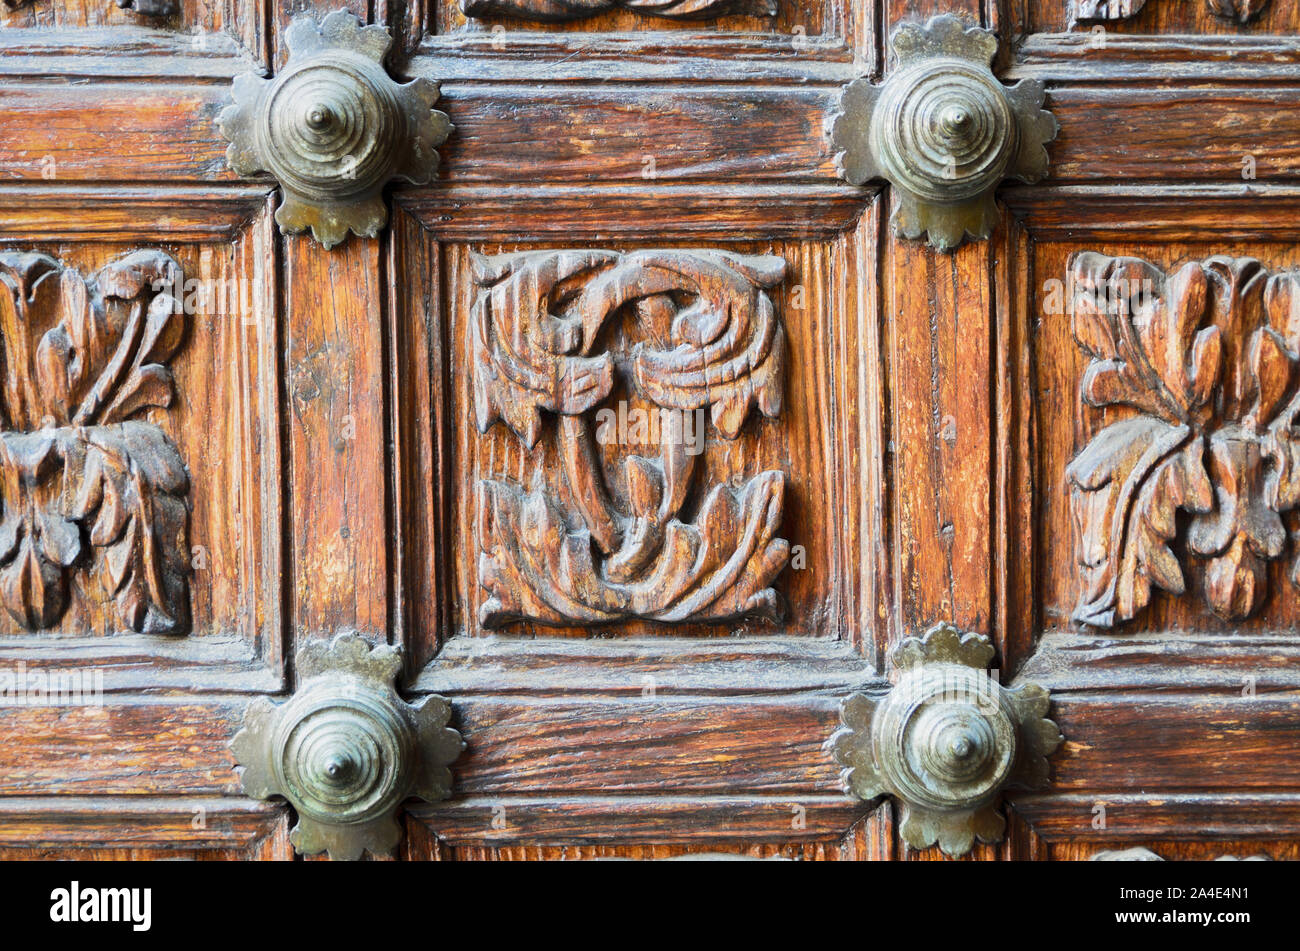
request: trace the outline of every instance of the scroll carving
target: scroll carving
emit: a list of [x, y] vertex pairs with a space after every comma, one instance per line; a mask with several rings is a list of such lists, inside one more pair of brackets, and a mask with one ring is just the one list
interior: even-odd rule
[[[1113, 21], [1132, 18], [1138, 15], [1146, 4], [1146, 0], [1078, 0], [1077, 18], [1082, 21]], [[1208, 10], [1217, 17], [1244, 25], [1258, 18], [1269, 5], [1270, 0], [1205, 0]]]
[[189, 626], [187, 523], [189, 476], [176, 448], [161, 427], [138, 418], [148, 408], [170, 406], [175, 384], [167, 364], [183, 344], [186, 323], [178, 300], [165, 290], [183, 287], [179, 266], [163, 252], [141, 250], [105, 266], [89, 280], [45, 254], [0, 252], [0, 331], [3, 350], [0, 439], [0, 603], [17, 624], [28, 630], [49, 628], [61, 618], [69, 602], [73, 575], [84, 598], [113, 603], [123, 625], [139, 633], [183, 633]]
[[555, 22], [579, 19], [618, 9], [635, 13], [682, 20], [703, 19], [732, 15], [774, 16], [778, 13], [776, 0], [462, 0], [462, 11], [469, 17], [505, 16], [545, 22]]
[[[1255, 259], [1218, 256], [1165, 273], [1143, 260], [1083, 253], [1072, 261], [1074, 339], [1091, 358], [1081, 382], [1081, 401], [1092, 407], [1130, 407], [1108, 410], [1109, 423], [1097, 433], [1067, 469], [1082, 585], [1075, 620], [1106, 627], [1131, 618], [1149, 602], [1155, 587], [1178, 596], [1186, 592], [1182, 561], [1189, 555], [1205, 561], [1204, 598], [1217, 615], [1234, 621], [1246, 618], [1262, 603], [1268, 588], [1267, 562], [1282, 557], [1290, 542], [1281, 515], [1300, 504], [1300, 372], [1300, 271], [1270, 273]], [[1291, 579], [1300, 584], [1299, 563]]]
[[[709, 484], [696, 505], [690, 505], [707, 410], [713, 429], [726, 440], [736, 440], [753, 407], [771, 419], [781, 412], [785, 339], [773, 302], [765, 291], [785, 278], [783, 258], [690, 250], [611, 251], [570, 249], [475, 258], [474, 279], [481, 287], [472, 317], [473, 396], [480, 433], [502, 420], [530, 451], [544, 435], [543, 412], [556, 418], [551, 431], [564, 494], [549, 484], [535, 454], [531, 487], [498, 478], [480, 481], [476, 492], [480, 582], [490, 596], [479, 606], [480, 621], [489, 628], [524, 619], [548, 625], [593, 624], [634, 617], [666, 622], [717, 620], [743, 616], [780, 617], [781, 601], [770, 585], [788, 561], [789, 543], [778, 536], [785, 480], [782, 471], [764, 471], [740, 485]], [[617, 412], [610, 406], [616, 393], [629, 391], [658, 412], [658, 456], [622, 454], [618, 499], [610, 490], [600, 449]], [[648, 338], [616, 352], [600, 349], [621, 319]]]

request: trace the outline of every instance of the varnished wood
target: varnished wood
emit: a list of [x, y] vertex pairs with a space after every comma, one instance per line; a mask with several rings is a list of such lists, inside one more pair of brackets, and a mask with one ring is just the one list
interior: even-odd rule
[[[1205, 570], [1183, 550], [1186, 596], [1156, 590], [1148, 606], [1109, 632], [1069, 621], [1080, 594], [1066, 468], [1121, 411], [1080, 406], [1079, 384], [1090, 362], [1065, 320], [1047, 319], [1045, 281], [1066, 278], [1078, 252], [1140, 257], [1166, 275], [1218, 255], [1254, 258], [1276, 275], [1300, 263], [1295, 71], [1300, 6], [1150, 0], [1105, 23], [1105, 47], [1071, 1], [914, 0], [792, 3], [698, 19], [657, 16], [621, 1], [558, 25], [439, 0], [346, 5], [392, 26], [394, 77], [440, 79], [454, 131], [437, 183], [393, 188], [390, 231], [380, 240], [351, 239], [329, 253], [274, 233], [274, 182], [235, 178], [215, 121], [236, 73], [283, 63], [283, 31], [296, 13], [332, 10], [338, 3], [188, 3], [157, 27], [114, 5], [40, 0], [3, 11], [0, 49], [0, 244], [40, 252], [83, 275], [145, 248], [207, 281], [245, 280], [255, 301], [240, 317], [202, 308], [170, 362], [177, 399], [145, 413], [173, 442], [189, 473], [189, 539], [210, 557], [189, 579], [190, 633], [165, 640], [131, 631], [74, 596], [50, 629], [0, 634], [0, 666], [104, 672], [103, 707], [0, 707], [0, 849], [5, 857], [290, 858], [284, 812], [241, 800], [227, 745], [250, 698], [292, 688], [291, 647], [349, 627], [406, 649], [408, 689], [448, 694], [469, 744], [449, 802], [410, 811], [403, 859], [669, 858], [686, 852], [813, 859], [931, 860], [902, 846], [893, 803], [855, 803], [823, 747], [844, 694], [889, 690], [882, 657], [900, 639], [942, 619], [991, 634], [1003, 674], [1046, 684], [1066, 741], [1046, 793], [1011, 798], [1007, 841], [974, 850], [975, 860], [1079, 858], [1139, 844], [1170, 860], [1231, 854], [1295, 858], [1294, 762], [1300, 754], [1295, 595], [1285, 559], [1267, 560], [1255, 610], [1228, 624], [1204, 606]], [[709, 485], [737, 485], [767, 470], [785, 474], [778, 536], [791, 543], [790, 565], [763, 582], [785, 600], [783, 617], [669, 625], [627, 618], [555, 627], [529, 620], [490, 633], [479, 621], [477, 482], [543, 474], [570, 511], [549, 407], [532, 451], [501, 423], [475, 428], [470, 341], [475, 256], [567, 249], [771, 256], [785, 261], [785, 278], [764, 287], [786, 335], [780, 412], [751, 414], [695, 466], [680, 514], [692, 519]], [[1003, 188], [1003, 225], [991, 241], [946, 256], [883, 234], [892, 197], [877, 184], [854, 190], [838, 180], [824, 126], [846, 82], [887, 71], [885, 36], [897, 24], [943, 11], [1002, 32], [1001, 78], [1043, 78], [1062, 128], [1046, 183]], [[636, 341], [618, 314], [590, 350], [628, 359]], [[1108, 802], [1109, 829], [1091, 828], [1095, 802]], [[192, 807], [208, 809], [207, 830], [189, 826]]]

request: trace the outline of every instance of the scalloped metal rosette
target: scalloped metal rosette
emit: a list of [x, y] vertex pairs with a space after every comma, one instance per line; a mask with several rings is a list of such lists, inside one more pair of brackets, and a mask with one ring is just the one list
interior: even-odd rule
[[234, 78], [231, 104], [219, 116], [220, 129], [228, 140], [227, 165], [241, 177], [269, 171], [279, 182], [284, 196], [275, 218], [285, 234], [309, 230], [327, 249], [341, 242], [350, 230], [361, 236], [376, 236], [389, 219], [381, 190], [394, 177], [419, 185], [429, 182], [439, 163], [437, 150], [453, 129], [447, 115], [433, 108], [440, 86], [422, 77], [401, 85], [389, 77], [382, 64], [392, 40], [385, 26], [364, 24], [352, 14], [340, 9], [318, 22], [309, 15], [295, 18], [284, 35], [290, 54], [286, 66], [271, 80], [250, 71]]
[[899, 196], [893, 220], [895, 234], [915, 240], [924, 236], [940, 251], [954, 251], [967, 237], [988, 238], [999, 220], [993, 189], [1006, 177], [1032, 183], [1046, 176], [1049, 162], [1046, 146], [1058, 134], [1059, 124], [1043, 107], [1045, 95], [1043, 82], [1029, 79], [1005, 87], [990, 70], [999, 43], [992, 32], [966, 26], [958, 17], [942, 14], [922, 24], [901, 24], [890, 37], [895, 62], [884, 83], [876, 86], [864, 77], [845, 87], [838, 112], [832, 117], [829, 131], [839, 173], [855, 186], [873, 179], [886, 179]]
[[452, 708], [445, 698], [430, 695], [412, 706], [399, 698], [393, 685], [402, 665], [399, 651], [391, 646], [373, 644], [356, 634], [344, 633], [331, 640], [307, 643], [297, 654], [298, 689], [288, 701], [278, 705], [259, 697], [246, 710], [243, 728], [231, 741], [244, 792], [255, 799], [283, 796], [295, 809], [299, 819], [289, 838], [299, 853], [327, 852], [332, 860], [354, 860], [367, 850], [376, 855], [392, 853], [402, 834], [396, 815], [399, 804], [411, 797], [437, 802], [450, 796], [452, 778], [449, 766], [465, 748], [460, 734], [448, 726]]
[[1049, 692], [1035, 683], [1004, 688], [987, 669], [995, 650], [988, 638], [941, 623], [919, 638], [906, 638], [890, 654], [898, 678], [893, 688], [882, 700], [855, 693], [841, 703], [842, 727], [827, 741], [828, 750], [843, 767], [844, 786], [855, 797], [869, 801], [885, 795], [895, 796], [901, 803], [901, 835], [912, 848], [925, 849], [937, 843], [948, 856], [964, 856], [976, 841], [997, 842], [1005, 835], [1005, 820], [997, 806], [1005, 787], [1040, 788], [1048, 782], [1048, 757], [1064, 739], [1055, 723], [1048, 718]]

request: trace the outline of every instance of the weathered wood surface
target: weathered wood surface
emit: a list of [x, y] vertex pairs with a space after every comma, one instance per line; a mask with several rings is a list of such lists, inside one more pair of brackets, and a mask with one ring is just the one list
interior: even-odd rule
[[[1121, 411], [1083, 418], [1078, 387], [1089, 362], [1066, 321], [1043, 315], [1044, 280], [1067, 277], [1075, 253], [1139, 256], [1166, 274], [1216, 255], [1253, 256], [1272, 274], [1296, 265], [1300, 7], [1275, 1], [1240, 28], [1202, 4], [1156, 0], [1106, 23], [1105, 48], [1065, 0], [777, 4], [775, 13], [678, 20], [620, 3], [563, 24], [466, 14], [460, 0], [375, 5], [395, 22], [398, 73], [444, 80], [444, 106], [457, 126], [437, 185], [398, 188], [390, 236], [325, 251], [273, 233], [266, 198], [274, 183], [231, 176], [215, 121], [234, 73], [283, 59], [282, 30], [304, 4], [190, 4], [156, 31], [117, 7], [40, 1], [6, 12], [0, 40], [0, 238], [5, 250], [36, 249], [86, 274], [127, 252], [151, 247], [206, 279], [245, 278], [260, 288], [252, 324], [204, 316], [171, 361], [178, 399], [152, 418], [175, 443], [191, 477], [190, 542], [207, 545], [218, 569], [191, 578], [192, 633], [161, 646], [83, 614], [70, 604], [56, 634], [5, 634], [0, 663], [104, 669], [105, 707], [0, 709], [0, 855], [287, 858], [283, 811], [241, 800], [226, 745], [249, 697], [291, 681], [283, 649], [348, 627], [405, 645], [413, 688], [449, 694], [469, 744], [451, 802], [413, 811], [402, 856], [409, 859], [646, 858], [701, 851], [798, 858], [934, 859], [900, 845], [892, 807], [850, 801], [823, 746], [846, 692], [883, 689], [878, 660], [897, 639], [939, 619], [991, 632], [1006, 670], [1051, 686], [1066, 742], [1049, 793], [1012, 801], [1010, 840], [975, 851], [975, 858], [1084, 858], [1101, 849], [1141, 843], [1168, 859], [1225, 854], [1295, 857], [1294, 763], [1300, 758], [1295, 595], [1281, 558], [1266, 563], [1267, 594], [1229, 626], [1203, 606], [1204, 570], [1186, 557], [1187, 597], [1156, 595], [1113, 635], [1077, 628], [1067, 617], [1080, 597], [1065, 468]], [[777, 256], [785, 278], [764, 287], [787, 337], [780, 412], [749, 419], [697, 467], [691, 493], [774, 468], [787, 474], [778, 535], [792, 543], [791, 567], [764, 582], [788, 602], [781, 626], [729, 622], [676, 629], [640, 621], [560, 628], [529, 624], [526, 636], [479, 637], [475, 480], [559, 471], [555, 454], [521, 449], [502, 425], [477, 433], [468, 373], [473, 255], [565, 249]], [[1003, 192], [1011, 213], [994, 241], [947, 256], [888, 237], [878, 189], [850, 190], [837, 180], [823, 126], [847, 80], [879, 69], [883, 35], [903, 19], [954, 10], [1024, 41], [1002, 55], [1009, 77], [1042, 76], [1062, 127], [1047, 184]], [[610, 319], [592, 353], [636, 342]], [[1089, 826], [1095, 800], [1112, 803], [1108, 833]], [[215, 817], [206, 832], [187, 826], [193, 805]], [[104, 818], [130, 802], [119, 830]], [[610, 479], [616, 502], [635, 488]]]

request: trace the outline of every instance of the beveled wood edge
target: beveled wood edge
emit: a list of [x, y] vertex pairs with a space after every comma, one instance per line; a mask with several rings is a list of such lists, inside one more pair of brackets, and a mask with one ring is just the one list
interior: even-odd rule
[[[1207, 791], [1146, 794], [1138, 792], [1101, 790], [1086, 794], [1011, 794], [1007, 801], [1007, 812], [1013, 813], [1044, 841], [1188, 839], [1294, 838], [1300, 834], [1300, 792], [1245, 793], [1236, 791]], [[1097, 806], [1105, 806], [1105, 829], [1092, 827], [1099, 815]]]
[[[652, 238], [665, 241], [711, 238], [737, 240], [834, 237], [852, 229], [882, 193], [882, 189], [829, 185], [629, 185], [575, 186], [472, 186], [450, 185], [396, 191], [393, 203], [418, 221], [438, 241], [560, 240], [591, 241], [619, 238]], [[664, 208], [672, 208], [672, 218], [665, 221]]]
[[825, 795], [647, 796], [577, 796], [543, 797], [480, 796], [435, 803], [410, 803], [406, 808], [408, 820], [422, 824], [441, 841], [452, 846], [553, 846], [722, 843], [733, 841], [808, 842], [838, 841], [863, 819], [870, 820], [885, 809], [838, 794]]
[[1071, 238], [1166, 240], [1202, 240], [1207, 234], [1226, 239], [1300, 240], [1300, 186], [1255, 182], [1228, 184], [1098, 184], [1017, 186], [1003, 189], [998, 195], [1021, 226], [1031, 231], [1031, 237], [1055, 240]]
[[[181, 33], [138, 26], [119, 25], [110, 27], [86, 29], [4, 28], [0, 33], [0, 82], [27, 77], [44, 80], [55, 77], [80, 77], [114, 81], [122, 79], [168, 79], [204, 83], [228, 84], [236, 75], [251, 70], [265, 72], [249, 51], [229, 33]], [[105, 71], [105, 62], [112, 63], [108, 76]]]
[[1238, 82], [1295, 82], [1300, 62], [1300, 39], [1279, 35], [1237, 35], [1227, 36], [1171, 35], [1158, 36], [1105, 33], [1105, 46], [1099, 48], [1091, 31], [1067, 33], [1035, 33], [1024, 38], [1011, 53], [1007, 69], [1002, 74], [1007, 81], [1036, 78], [1055, 83], [1082, 83], [1131, 84], [1136, 82], [1167, 83], [1206, 81], [1218, 84]]
[[[288, 807], [282, 803], [268, 803], [236, 797], [27, 797], [0, 797], [0, 846], [40, 848], [146, 848], [190, 850], [244, 848], [275, 832], [288, 816]], [[195, 818], [201, 814], [205, 827], [195, 829]]]
[[1162, 634], [1123, 634], [1050, 632], [1040, 636], [1038, 647], [1020, 669], [1017, 679], [1039, 683], [1058, 695], [1070, 692], [1165, 692], [1213, 695], [1243, 695], [1243, 691], [1270, 692], [1300, 692], [1300, 643], [1291, 634], [1226, 634], [1222, 635]]
[[678, 637], [591, 639], [562, 638], [540, 639], [496, 636], [451, 638], [411, 684], [412, 691], [460, 696], [639, 696], [659, 693], [722, 696], [885, 689], [887, 684], [847, 642], [811, 637], [724, 639]]
[[617, 34], [516, 32], [426, 36], [413, 56], [401, 67], [404, 78], [424, 77], [437, 81], [475, 83], [512, 83], [525, 80], [553, 83], [573, 82], [638, 83], [673, 80], [686, 84], [764, 81], [782, 83], [843, 85], [862, 75], [870, 67], [854, 60], [854, 49], [839, 36], [797, 37], [793, 35], [652, 32]]
[[[0, 639], [0, 673], [20, 670], [29, 675], [38, 672], [63, 675], [102, 673], [102, 691], [105, 696], [145, 691], [193, 696], [208, 693], [276, 693], [286, 688], [285, 670], [275, 656], [259, 656], [252, 645], [241, 636], [188, 635], [182, 638], [151, 637], [143, 635], [73, 638], [43, 638], [40, 634]], [[5, 711], [4, 701], [0, 698], [0, 717]]]
[[276, 197], [271, 184], [123, 186], [35, 181], [0, 185], [0, 241], [86, 241], [159, 240], [206, 243], [233, 241], [249, 228], [260, 213], [269, 212]]

